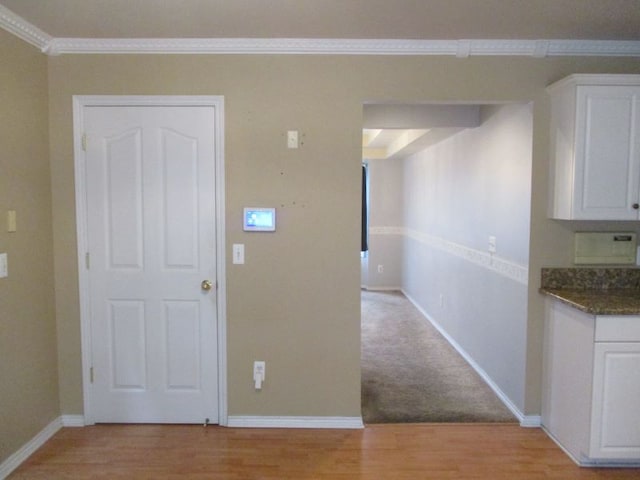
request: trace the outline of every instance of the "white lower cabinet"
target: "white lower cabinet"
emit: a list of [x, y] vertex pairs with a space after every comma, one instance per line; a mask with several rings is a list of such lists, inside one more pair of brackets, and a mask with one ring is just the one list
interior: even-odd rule
[[596, 316], [585, 313], [554, 300], [549, 300], [547, 306], [543, 384], [542, 424], [547, 431], [577, 463], [582, 465], [621, 464], [640, 465], [640, 316]]
[[590, 451], [590, 456], [597, 458], [622, 458], [640, 459], [640, 342], [596, 342], [594, 349], [594, 368], [592, 418], [591, 422], [592, 428]]

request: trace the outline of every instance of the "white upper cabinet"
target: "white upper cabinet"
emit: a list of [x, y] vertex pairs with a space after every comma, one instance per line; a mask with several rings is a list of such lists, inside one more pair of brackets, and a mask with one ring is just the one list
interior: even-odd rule
[[551, 98], [551, 163], [552, 187], [549, 217], [570, 220], [639, 220], [640, 214], [640, 75], [583, 75], [570, 76], [548, 87]]

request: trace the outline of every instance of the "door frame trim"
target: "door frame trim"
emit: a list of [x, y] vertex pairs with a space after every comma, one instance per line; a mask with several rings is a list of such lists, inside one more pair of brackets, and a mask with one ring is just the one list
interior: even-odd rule
[[216, 304], [217, 320], [218, 417], [218, 425], [228, 425], [227, 386], [227, 329], [226, 306], [226, 253], [224, 145], [224, 96], [184, 96], [162, 95], [138, 96], [103, 95], [73, 95], [73, 137], [77, 243], [78, 279], [79, 287], [82, 365], [82, 381], [85, 425], [90, 425], [95, 423], [91, 401], [90, 389], [91, 361], [92, 355], [89, 280], [88, 270], [85, 266], [86, 251], [88, 253], [88, 237], [85, 153], [83, 149], [84, 118], [83, 109], [88, 106], [213, 106], [215, 114], [215, 129], [214, 133], [215, 147], [216, 251], [217, 300]]

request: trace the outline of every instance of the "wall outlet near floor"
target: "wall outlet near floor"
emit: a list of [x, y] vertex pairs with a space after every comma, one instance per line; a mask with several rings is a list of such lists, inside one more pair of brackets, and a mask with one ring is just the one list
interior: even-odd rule
[[377, 270], [379, 274], [384, 273], [384, 266], [381, 264], [380, 263], [377, 267]]
[[439, 305], [442, 309], [444, 306], [444, 294], [440, 294], [439, 297]]

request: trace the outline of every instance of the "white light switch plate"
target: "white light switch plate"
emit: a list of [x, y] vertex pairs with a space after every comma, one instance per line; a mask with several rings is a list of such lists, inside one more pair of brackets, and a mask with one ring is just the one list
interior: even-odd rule
[[244, 244], [233, 244], [233, 264], [243, 264], [245, 263], [244, 258]]
[[300, 146], [299, 145], [298, 131], [294, 130], [292, 130], [287, 132], [287, 147], [290, 149], [296, 149]]
[[0, 278], [4, 278], [8, 277], [8, 262], [7, 253], [0, 253]]
[[7, 213], [7, 232], [8, 232], [12, 233], [17, 231], [16, 222], [16, 211], [14, 210], [9, 210]]

